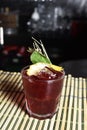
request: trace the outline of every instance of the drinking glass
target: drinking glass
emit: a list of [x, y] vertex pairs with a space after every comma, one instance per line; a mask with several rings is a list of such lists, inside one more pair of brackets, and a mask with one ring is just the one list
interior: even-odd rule
[[34, 118], [41, 119], [52, 118], [55, 113], [57, 112], [60, 99], [62, 89], [63, 85], [63, 84], [65, 73], [64, 71], [60, 72], [58, 72], [58, 77], [54, 79], [39, 79], [33, 76], [31, 76], [27, 75], [26, 70], [30, 67], [28, 66], [24, 67], [21, 71], [23, 84], [25, 97], [26, 104], [26, 108], [28, 113], [31, 117], [36, 117]]

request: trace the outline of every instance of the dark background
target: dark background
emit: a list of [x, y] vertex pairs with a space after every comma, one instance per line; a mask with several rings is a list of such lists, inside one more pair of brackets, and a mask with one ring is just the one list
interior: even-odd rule
[[[21, 71], [22, 67], [26, 65], [31, 64], [27, 50], [29, 46], [32, 46], [32, 36], [38, 40], [42, 40], [43, 43], [51, 60], [53, 64], [55, 64], [59, 65], [66, 61], [79, 60], [83, 62], [82, 60], [86, 61], [87, 57], [87, 51], [86, 47], [87, 41], [87, 18], [86, 13], [87, 15], [86, 8], [87, 2], [82, 5], [82, 1], [79, 1], [79, 3], [75, 0], [73, 4], [72, 0], [71, 3], [67, 3], [69, 2], [64, 0], [61, 2], [60, 0], [58, 1], [54, 0], [54, 1], [45, 0], [44, 2], [40, 1], [26, 0], [0, 0], [0, 27], [3, 27], [4, 33], [4, 44], [0, 46], [0, 69], [2, 69], [8, 71]], [[57, 20], [61, 20], [56, 25], [60, 24], [61, 25], [56, 28], [50, 26], [48, 20], [48, 26], [46, 27], [52, 27], [50, 28], [45, 28], [45, 26], [40, 26], [39, 21], [33, 21], [33, 23], [37, 27], [33, 27], [33, 25], [29, 25], [28, 22], [32, 22], [32, 15], [35, 10], [33, 10], [37, 7], [39, 11], [41, 6], [46, 8], [45, 12], [43, 11], [41, 15], [45, 17], [41, 17], [45, 19], [46, 19], [47, 15], [47, 13], [52, 13], [53, 11], [52, 9], [58, 8], [59, 12], [57, 15]], [[55, 16], [55, 11], [53, 15], [54, 16]], [[50, 21], [53, 20], [54, 18], [52, 19], [52, 17]], [[11, 16], [13, 17], [11, 19], [10, 15]], [[14, 19], [14, 21], [11, 20]]]

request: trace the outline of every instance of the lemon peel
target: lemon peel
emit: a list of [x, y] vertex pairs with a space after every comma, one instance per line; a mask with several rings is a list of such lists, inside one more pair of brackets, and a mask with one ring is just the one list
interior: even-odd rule
[[64, 69], [60, 66], [55, 65], [51, 64], [50, 63], [50, 67], [57, 71], [63, 71]]

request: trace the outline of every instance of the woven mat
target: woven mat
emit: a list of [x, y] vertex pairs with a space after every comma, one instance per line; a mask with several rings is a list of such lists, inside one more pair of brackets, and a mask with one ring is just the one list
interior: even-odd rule
[[29, 116], [26, 111], [25, 104], [23, 89], [20, 73], [14, 72], [6, 72], [1, 70], [0, 73], [0, 120], [0, 130], [87, 130], [87, 80], [86, 78], [78, 77], [80, 78], [72, 77], [72, 75], [66, 75], [65, 78], [61, 96], [60, 105], [58, 109], [58, 112], [50, 119], [40, 120], [30, 117]]

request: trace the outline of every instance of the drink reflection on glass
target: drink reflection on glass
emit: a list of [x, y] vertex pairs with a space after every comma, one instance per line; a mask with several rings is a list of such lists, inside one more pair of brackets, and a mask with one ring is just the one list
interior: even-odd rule
[[[47, 65], [43, 64], [43, 66], [42, 68], [36, 76], [36, 74], [34, 75], [35, 74], [29, 75], [27, 73], [28, 68], [29, 70], [29, 66], [27, 66], [24, 68], [23, 68], [21, 72], [22, 76], [24, 90], [26, 103], [26, 108], [28, 112], [31, 117], [36, 117], [34, 118], [41, 119], [52, 118], [55, 113], [57, 112], [60, 99], [62, 89], [63, 85], [64, 78], [65, 74], [64, 70], [60, 71], [57, 71], [51, 68]], [[34, 68], [35, 66], [37, 70], [38, 70], [38, 66], [36, 66], [34, 64]], [[38, 63], [41, 64], [43, 63]]]

